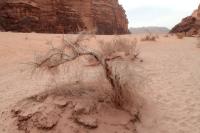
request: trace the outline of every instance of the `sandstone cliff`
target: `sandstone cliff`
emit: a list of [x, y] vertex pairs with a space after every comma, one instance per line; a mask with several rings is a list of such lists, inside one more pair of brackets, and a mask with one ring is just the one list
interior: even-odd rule
[[125, 12], [121, 5], [119, 5], [118, 0], [2, 0], [0, 3], [0, 27], [7, 31], [30, 32], [36, 32], [59, 33], [76, 33], [83, 30], [92, 30], [96, 29], [97, 34], [123, 34], [128, 33], [128, 21], [126, 17]]
[[174, 28], [171, 28], [173, 29], [169, 32], [174, 33], [179, 33], [181, 32], [186, 34], [186, 36], [190, 36], [198, 34], [200, 34], [200, 5], [199, 5], [198, 9], [193, 12], [192, 15], [187, 17], [183, 19], [181, 23], [177, 24]]

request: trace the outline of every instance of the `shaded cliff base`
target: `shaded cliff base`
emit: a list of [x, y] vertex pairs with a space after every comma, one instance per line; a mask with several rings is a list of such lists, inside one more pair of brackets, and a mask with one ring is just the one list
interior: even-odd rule
[[[102, 24], [98, 24], [98, 27], [90, 30], [86, 28], [82, 22], [78, 22], [69, 23], [66, 20], [66, 25], [69, 24], [68, 26], [71, 28], [67, 28], [66, 28], [63, 26], [58, 24], [52, 25], [45, 25], [45, 27], [51, 27], [49, 30], [43, 29], [39, 26], [41, 25], [39, 21], [36, 21], [32, 18], [28, 18], [30, 17], [26, 18], [17, 23], [9, 22], [9, 20], [2, 20], [2, 22], [0, 17], [0, 31], [7, 32], [11, 32], [30, 33], [44, 33], [69, 34], [78, 34], [82, 32], [92, 32], [93, 34], [100, 35], [120, 35], [131, 34], [131, 32], [122, 28], [118, 28], [110, 24], [105, 24], [107, 23]], [[11, 26], [6, 26], [9, 25]], [[72, 28], [70, 27], [74, 27]], [[80, 26], [77, 26], [78, 25]]]

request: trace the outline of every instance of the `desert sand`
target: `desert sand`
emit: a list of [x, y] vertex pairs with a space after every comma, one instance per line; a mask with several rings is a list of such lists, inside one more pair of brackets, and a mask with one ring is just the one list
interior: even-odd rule
[[[188, 38], [178, 39], [174, 36], [164, 37], [160, 34], [160, 38], [154, 42], [142, 42], [138, 41], [138, 47], [140, 51], [139, 57], [144, 61], [132, 66], [142, 79], [141, 86], [135, 91], [140, 95], [143, 105], [140, 109], [141, 120], [136, 125], [135, 130], [139, 133], [200, 133], [200, 73], [199, 69], [200, 63], [200, 50], [196, 46], [197, 41], [196, 38]], [[54, 44], [59, 44], [62, 37], [62, 35], [56, 34], [16, 33], [6, 32], [5, 33], [1, 32], [0, 35], [0, 113], [0, 132], [9, 133], [9, 129], [16, 128], [11, 126], [7, 114], [12, 105], [16, 105], [19, 101], [31, 96], [41, 93], [49, 88], [49, 82], [53, 82], [52, 77], [48, 75], [32, 76], [30, 72], [32, 68], [26, 63], [32, 61], [35, 53], [43, 53], [50, 47], [46, 43], [50, 41]], [[81, 79], [98, 81], [99, 76], [95, 69], [99, 69], [100, 68], [95, 68], [89, 71], [88, 70], [76, 69], [83, 73], [83, 77], [78, 77]], [[112, 124], [114, 120], [119, 125], [119, 121], [126, 122], [129, 117], [125, 112], [110, 109], [112, 114], [122, 115], [117, 119], [113, 120], [112, 118], [104, 121]], [[113, 124], [112, 127], [99, 126], [102, 128], [98, 132], [128, 132], [128, 130], [122, 129]], [[76, 77], [66, 78], [66, 75], [58, 77], [59, 82], [67, 81], [76, 82]], [[141, 35], [125, 35], [121, 37], [133, 39], [136, 38], [140, 41]], [[114, 36], [95, 36], [98, 38], [108, 40]], [[104, 113], [101, 119], [103, 119], [113, 115]], [[91, 41], [88, 45], [95, 48], [95, 44]], [[81, 68], [75, 64], [74, 64], [73, 67]], [[73, 37], [77, 35], [68, 35], [66, 36]], [[75, 74], [71, 73], [67, 76]], [[86, 62], [80, 62], [84, 64]], [[115, 130], [109, 130], [113, 128]]]

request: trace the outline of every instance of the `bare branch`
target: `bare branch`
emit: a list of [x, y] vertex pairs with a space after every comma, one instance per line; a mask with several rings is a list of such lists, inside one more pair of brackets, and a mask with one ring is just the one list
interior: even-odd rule
[[123, 91], [123, 87], [120, 83], [120, 76], [113, 72], [111, 67], [110, 62], [117, 59], [123, 59], [124, 57], [118, 53], [122, 52], [124, 56], [131, 56], [130, 60], [131, 59], [133, 60], [140, 54], [136, 52], [136, 40], [132, 41], [125, 39], [118, 38], [113, 40], [112, 43], [101, 43], [101, 47], [103, 52], [100, 54], [96, 52], [92, 51], [88, 51], [87, 49], [82, 47], [81, 44], [82, 42], [90, 39], [89, 37], [88, 39], [84, 33], [82, 34], [81, 34], [73, 41], [69, 39], [66, 39], [63, 35], [63, 45], [59, 48], [52, 48], [47, 54], [47, 55], [32, 63], [38, 68], [42, 68], [50, 70], [58, 67], [68, 62], [73, 61], [82, 56], [90, 56], [94, 58], [98, 63], [97, 64], [102, 66], [103, 69], [107, 79], [111, 85], [112, 89], [114, 92], [113, 100], [116, 105], [121, 107], [122, 105], [123, 107], [124, 101], [122, 100], [124, 97], [122, 91]]

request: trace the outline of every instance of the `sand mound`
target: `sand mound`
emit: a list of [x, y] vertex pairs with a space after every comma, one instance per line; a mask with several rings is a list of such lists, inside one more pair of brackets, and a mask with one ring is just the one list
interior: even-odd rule
[[135, 124], [138, 120], [138, 115], [130, 113], [129, 112], [115, 107], [111, 100], [109, 91], [105, 92], [99, 92], [96, 88], [90, 89], [86, 89], [80, 88], [76, 85], [63, 85], [62, 87], [56, 88], [25, 99], [19, 102], [11, 109], [10, 114], [4, 114], [4, 118], [11, 116], [13, 117], [6, 120], [11, 123], [7, 125], [15, 125], [15, 128], [7, 128], [5, 132], [19, 132], [23, 131], [26, 133], [88, 133], [101, 133], [105, 132], [114, 133], [118, 132], [123, 133], [131, 133], [136, 132]]

